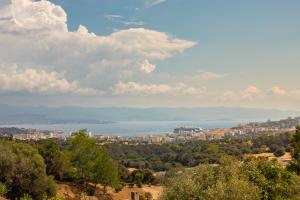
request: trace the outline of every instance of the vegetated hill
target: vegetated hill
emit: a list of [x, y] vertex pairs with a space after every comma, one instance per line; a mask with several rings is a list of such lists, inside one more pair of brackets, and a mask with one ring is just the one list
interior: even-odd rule
[[264, 121], [268, 119], [277, 120], [282, 118], [300, 116], [300, 112], [294, 111], [284, 111], [268, 109], [255, 109], [245, 108], [223, 107], [210, 107], [188, 108], [128, 108], [124, 107], [102, 108], [63, 107], [50, 107], [40, 106], [36, 107], [32, 106], [15, 106], [0, 104], [0, 123], [5, 124], [20, 123], [53, 123], [108, 123], [118, 121], [178, 121], [201, 120], [233, 120]]
[[29, 130], [27, 129], [11, 127], [3, 127], [5, 128], [0, 128], [0, 135], [3, 134], [25, 134], [29, 132]]

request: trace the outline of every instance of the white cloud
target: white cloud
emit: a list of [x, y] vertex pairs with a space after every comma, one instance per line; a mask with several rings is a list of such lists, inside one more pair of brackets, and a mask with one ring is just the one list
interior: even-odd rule
[[46, 73], [55, 73], [60, 76], [70, 83], [75, 82], [79, 85], [85, 88], [93, 88], [96, 90], [104, 90], [109, 91], [113, 86], [119, 82], [125, 82], [134, 81], [142, 76], [146, 74], [150, 74], [156, 67], [152, 62], [158, 60], [164, 60], [195, 45], [195, 43], [190, 41], [178, 39], [173, 37], [167, 33], [141, 28], [123, 30], [119, 30], [107, 36], [100, 36], [93, 33], [89, 32], [87, 28], [81, 25], [75, 33], [67, 30], [67, 15], [61, 7], [54, 4], [49, 1], [14, 0], [10, 3], [0, 4], [0, 53], [1, 57], [0, 64], [4, 66], [10, 63], [16, 63], [22, 72], [28, 69], [34, 70], [38, 72], [42, 71]]
[[240, 91], [236, 91], [230, 90], [225, 91], [219, 99], [222, 101], [229, 102], [250, 101], [255, 100], [261, 97], [264, 93], [263, 91], [255, 86], [251, 85], [249, 85], [244, 89]]
[[186, 79], [188, 79], [192, 81], [202, 81], [213, 80], [223, 78], [229, 75], [227, 74], [218, 73], [207, 71], [200, 71], [194, 75], [186, 76]]
[[117, 95], [124, 94], [147, 95], [156, 95], [160, 94], [167, 95], [175, 96], [186, 95], [191, 95], [195, 96], [204, 94], [206, 92], [206, 88], [204, 87], [198, 88], [190, 87], [182, 83], [180, 83], [174, 86], [172, 86], [164, 84], [158, 84], [160, 85], [154, 84], [141, 84], [134, 82], [129, 82], [127, 83], [119, 83], [116, 87], [114, 93], [115, 94]]
[[244, 99], [253, 99], [257, 97], [262, 94], [262, 91], [258, 88], [255, 86], [251, 85], [249, 86], [241, 92], [241, 98]]
[[156, 67], [153, 63], [152, 65], [147, 59], [145, 60], [140, 63], [140, 69], [147, 74], [148, 74], [154, 71]]
[[165, 2], [168, 0], [146, 0], [145, 4], [147, 7], [151, 7]]
[[270, 88], [268, 93], [272, 95], [279, 96], [283, 96], [287, 95], [287, 92], [283, 89], [281, 87], [275, 86], [271, 88]]
[[[4, 26], [8, 30], [24, 31], [29, 30], [29, 31], [46, 29], [67, 32], [67, 26], [66, 24], [67, 18], [66, 14], [63, 9], [59, 6], [55, 5], [48, 1], [43, 0], [43, 1], [34, 2], [31, 0], [12, 0], [10, 5], [2, 6], [5, 11], [6, 18], [7, 17], [11, 17], [6, 20], [1, 20], [0, 25]], [[9, 16], [9, 10], [11, 11]]]
[[144, 24], [144, 22], [136, 19], [134, 18], [127, 18], [123, 16], [119, 15], [109, 14], [108, 15], [104, 15], [104, 17], [108, 20], [112, 22], [119, 23], [120, 23], [127, 26], [143, 26]]
[[93, 89], [89, 88], [80, 88], [76, 81], [70, 82], [65, 79], [59, 75], [55, 72], [48, 72], [41, 70], [32, 69], [28, 68], [24, 70], [19, 70], [17, 66], [13, 64], [13, 66], [0, 67], [0, 92], [24, 92], [46, 94], [73, 93], [78, 94], [94, 94], [97, 92]]

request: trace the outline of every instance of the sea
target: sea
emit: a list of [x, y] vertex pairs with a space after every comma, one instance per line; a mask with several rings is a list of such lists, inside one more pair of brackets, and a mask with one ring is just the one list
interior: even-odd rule
[[210, 121], [126, 121], [109, 123], [95, 124], [10, 124], [0, 125], [0, 127], [7, 127], [28, 128], [42, 130], [58, 131], [61, 132], [68, 133], [80, 130], [81, 129], [86, 129], [94, 135], [103, 135], [126, 136], [133, 136], [156, 135], [160, 135], [169, 133], [173, 133], [173, 129], [180, 127], [186, 127], [201, 128], [205, 130], [209, 129], [218, 128], [230, 128], [236, 126], [241, 123], [245, 123], [249, 121], [246, 120], [240, 121], [234, 120], [212, 120]]

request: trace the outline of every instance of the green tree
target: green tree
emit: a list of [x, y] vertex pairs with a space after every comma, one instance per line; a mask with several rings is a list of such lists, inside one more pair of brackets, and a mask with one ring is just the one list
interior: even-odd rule
[[41, 199], [45, 196], [54, 196], [56, 188], [55, 184], [51, 177], [48, 177], [46, 173], [46, 167], [43, 159], [38, 153], [36, 149], [29, 145], [13, 142], [6, 142], [2, 141], [4, 142], [0, 142], [0, 182], [4, 183], [7, 187], [7, 197], [13, 199], [18, 198], [26, 194], [30, 195], [36, 199]]
[[131, 182], [135, 184], [139, 187], [143, 187], [142, 186], [144, 179], [144, 172], [141, 170], [134, 170], [131, 174]]
[[144, 174], [143, 183], [148, 184], [154, 184], [156, 180], [156, 179], [153, 173], [149, 169], [145, 169], [147, 170], [144, 170]]
[[260, 188], [261, 192], [261, 199], [292, 199], [298, 195], [300, 195], [299, 181], [299, 177], [296, 176], [281, 166], [274, 160], [270, 161], [266, 158], [261, 158], [263, 157], [258, 158], [250, 157], [245, 160], [242, 166], [243, 174], [245, 174], [251, 182]]
[[70, 175], [69, 174], [71, 170], [68, 168], [70, 168], [68, 160], [60, 150], [56, 142], [50, 140], [47, 140], [43, 141], [38, 145], [38, 149], [39, 153], [44, 159], [46, 166], [46, 171], [48, 175], [53, 175], [57, 180], [61, 180], [65, 177]]
[[297, 175], [300, 175], [300, 125], [298, 125], [295, 132], [291, 137], [290, 141], [292, 149], [292, 150], [291, 154], [293, 159], [288, 167], [288, 169], [297, 173]]
[[88, 137], [86, 130], [80, 130], [80, 131], [73, 133], [71, 138], [69, 142], [70, 143], [68, 153], [70, 160], [76, 169], [78, 177], [83, 179], [87, 188], [88, 181], [94, 183], [94, 193], [96, 188], [97, 184], [101, 184], [105, 186], [109, 185], [115, 188], [119, 183], [118, 169], [116, 164], [112, 160], [106, 151], [102, 147], [98, 145], [95, 139]]

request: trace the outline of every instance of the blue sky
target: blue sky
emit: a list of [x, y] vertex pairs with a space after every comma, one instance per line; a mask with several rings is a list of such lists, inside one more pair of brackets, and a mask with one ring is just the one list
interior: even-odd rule
[[[296, 0], [253, 0], [249, 1], [237, 0], [167, 0], [163, 1], [155, 0], [51, 0], [52, 3], [44, 4], [37, 9], [37, 3], [30, 0], [15, 0], [12, 9], [19, 7], [26, 11], [19, 14], [22, 19], [14, 20], [20, 22], [16, 25], [3, 21], [7, 28], [2, 33], [14, 28], [14, 32], [23, 32], [24, 26], [18, 26], [23, 23], [33, 28], [40, 43], [47, 40], [47, 52], [39, 46], [31, 51], [38, 52], [39, 58], [22, 58], [18, 55], [6, 53], [3, 60], [13, 67], [14, 71], [2, 69], [2, 73], [8, 77], [21, 75], [27, 77], [32, 73], [40, 74], [42, 70], [54, 80], [55, 84], [65, 84], [58, 93], [52, 88], [50, 93], [38, 87], [13, 89], [9, 87], [3, 88], [2, 101], [11, 101], [18, 104], [18, 96], [21, 95], [33, 100], [34, 104], [49, 104], [60, 95], [63, 100], [53, 105], [67, 104], [68, 99], [76, 99], [73, 105], [94, 106], [191, 106], [232, 106], [289, 109], [300, 110], [300, 82], [298, 77], [300, 61], [300, 2]], [[80, 25], [82, 30], [99, 37], [98, 46], [92, 48], [92, 39], [84, 38], [85, 43], [81, 42], [79, 35], [75, 36], [77, 44], [69, 43]], [[70, 50], [63, 51], [58, 58], [51, 50], [55, 44], [62, 47], [69, 46]], [[10, 5], [9, 0], [1, 0], [7, 13], [3, 19], [19, 17], [10, 15], [5, 6]], [[64, 39], [59, 38], [52, 30], [62, 31]], [[35, 14], [46, 12], [51, 21]], [[103, 45], [102, 39], [115, 41]], [[57, 12], [50, 9], [60, 7], [58, 18]], [[44, 38], [44, 30], [51, 30], [47, 32], [48, 37]], [[76, 52], [81, 56], [73, 57]], [[45, 53], [52, 55], [50, 59]], [[129, 54], [128, 46], [132, 47]], [[26, 21], [24, 16], [31, 19]], [[48, 41], [50, 37], [56, 39]], [[86, 93], [97, 93], [92, 95]], [[140, 73], [139, 69], [145, 73]]]

